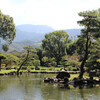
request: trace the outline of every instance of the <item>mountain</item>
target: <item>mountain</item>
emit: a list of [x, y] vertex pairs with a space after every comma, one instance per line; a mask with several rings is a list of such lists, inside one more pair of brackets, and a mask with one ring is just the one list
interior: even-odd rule
[[[49, 32], [57, 31], [52, 28], [46, 25], [38, 25], [24, 24], [25, 25], [20, 25], [16, 26], [16, 37], [13, 42], [10, 46], [9, 52], [14, 50], [21, 51], [22, 51], [24, 46], [29, 45], [31, 45], [35, 47], [35, 48], [39, 48], [41, 44], [41, 42], [44, 38], [44, 35], [47, 33], [51, 33]], [[79, 29], [66, 29], [63, 31], [65, 31], [69, 34], [69, 38], [73, 38], [71, 39], [77, 38], [77, 37], [81, 32], [81, 30]]]
[[[44, 35], [47, 33], [49, 33], [55, 31], [56, 31], [56, 30], [46, 25], [36, 25], [26, 24], [22, 24], [24, 25], [20, 25], [16, 26], [16, 39], [15, 37], [14, 42], [25, 41], [29, 41], [40, 42], [44, 39]], [[76, 35], [76, 37], [81, 33], [80, 29], [67, 29], [63, 30], [66, 31], [69, 35], [70, 38], [73, 37], [75, 38]]]
[[54, 29], [46, 25], [38, 25], [24, 24], [25, 25], [20, 25], [16, 26], [16, 39], [15, 37], [14, 42], [23, 41], [30, 40], [35, 42], [39, 42], [43, 39], [45, 34], [48, 33], [55, 31]]
[[66, 31], [68, 33], [70, 38], [73, 37], [73, 38], [77, 38], [77, 36], [81, 34], [81, 29], [65, 29], [67, 30], [63, 30]]
[[50, 32], [54, 31], [55, 30], [47, 25], [38, 25], [26, 24], [22, 24], [24, 25], [20, 25], [16, 26], [16, 28], [21, 30], [22, 31], [29, 32], [42, 33], [44, 34]]

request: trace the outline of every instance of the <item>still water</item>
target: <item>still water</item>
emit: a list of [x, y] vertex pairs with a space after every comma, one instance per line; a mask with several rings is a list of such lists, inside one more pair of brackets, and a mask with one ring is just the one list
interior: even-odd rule
[[51, 77], [56, 75], [42, 74], [30, 74], [28, 75], [23, 75], [18, 77], [16, 76], [0, 76], [0, 100], [100, 100], [100, 86], [99, 86], [92, 88], [88, 88], [80, 89], [77, 87], [78, 88], [73, 88], [72, 85], [70, 89], [62, 88], [59, 87], [58, 84], [54, 84], [44, 83], [43, 81], [44, 77]]

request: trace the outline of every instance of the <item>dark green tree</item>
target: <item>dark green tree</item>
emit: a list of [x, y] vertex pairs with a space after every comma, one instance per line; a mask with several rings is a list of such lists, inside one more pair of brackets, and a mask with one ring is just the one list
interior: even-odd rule
[[85, 71], [84, 70], [84, 66], [86, 62], [87, 58], [88, 60], [89, 48], [91, 47], [91, 43], [94, 38], [95, 40], [95, 35], [96, 37], [100, 29], [100, 23], [99, 10], [92, 10], [94, 11], [90, 11], [80, 12], [79, 15], [80, 16], [84, 18], [80, 21], [78, 21], [79, 24], [85, 27], [84, 28], [84, 29], [81, 30], [82, 34], [80, 36], [81, 40], [83, 38], [85, 41], [84, 46], [85, 50], [84, 51], [84, 55], [80, 68], [80, 73], [79, 77], [80, 79], [83, 78], [83, 75]]
[[43, 50], [39, 48], [36, 48], [38, 57], [39, 57], [41, 67], [42, 65], [43, 67], [43, 61], [42, 60], [43, 56], [42, 51], [43, 53]]
[[88, 73], [92, 72], [93, 71], [94, 71], [96, 76], [100, 77], [100, 38], [97, 39], [97, 40], [93, 42], [90, 49], [90, 53], [87, 61], [86, 60], [86, 65]]
[[67, 52], [66, 53], [67, 44], [69, 41], [68, 37], [70, 36], [64, 31], [54, 31], [56, 32], [52, 32], [50, 33], [45, 35], [45, 39], [42, 40], [42, 46], [44, 50], [45, 50], [47, 55], [46, 56], [51, 58], [55, 57], [53, 58], [56, 58], [57, 64], [58, 66], [60, 59], [61, 61], [61, 57], [65, 55]]

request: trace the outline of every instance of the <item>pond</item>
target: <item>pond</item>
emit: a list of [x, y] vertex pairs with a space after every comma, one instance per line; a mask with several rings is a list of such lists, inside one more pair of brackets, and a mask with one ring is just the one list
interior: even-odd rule
[[56, 84], [50, 83], [52, 84], [48, 83], [44, 83], [43, 81], [44, 77], [51, 77], [56, 75], [51, 74], [53, 75], [47, 74], [25, 74], [27, 75], [22, 75], [18, 77], [16, 76], [0, 76], [0, 100], [100, 100], [100, 86], [99, 86], [92, 88], [88, 88], [80, 89], [77, 87], [78, 88], [73, 88], [71, 85], [70, 89], [62, 88], [60, 88], [56, 82]]

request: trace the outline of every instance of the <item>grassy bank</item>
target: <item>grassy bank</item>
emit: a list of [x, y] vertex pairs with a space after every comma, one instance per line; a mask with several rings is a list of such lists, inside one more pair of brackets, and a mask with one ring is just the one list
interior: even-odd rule
[[[39, 73], [44, 72], [49, 72], [47, 73], [52, 72], [56, 72], [54, 73], [61, 71], [59, 70], [29, 70], [30, 73], [31, 71], [32, 73], [37, 72]], [[5, 73], [16, 72], [18, 70], [13, 69], [11, 70], [1, 70], [0, 73]], [[67, 71], [67, 72], [75, 74], [76, 73], [80, 73], [77, 71]], [[28, 71], [28, 70], [20, 70], [20, 72], [28, 72]]]
[[[30, 70], [30, 73], [42, 73], [55, 74], [53, 73], [57, 74], [59, 71], [60, 70], [56, 71], [58, 70], [54, 71], [56, 70], [50, 70], [46, 69], [48, 70]], [[69, 80], [71, 80], [75, 78], [78, 78], [79, 74], [77, 73], [75, 74], [74, 72], [76, 71], [67, 71], [70, 73], [70, 77]], [[1, 70], [0, 73], [2, 76], [3, 74], [6, 75], [8, 73], [14, 72], [18, 71], [16, 70], [12, 69], [14, 70]], [[24, 72], [27, 73], [29, 71], [25, 70], [20, 70], [20, 72]], [[85, 78], [89, 77], [85, 74], [84, 77]]]
[[[22, 71], [27, 72], [27, 71], [34, 72], [58, 72], [62, 69], [64, 68], [62, 67], [48, 67], [38, 66], [38, 70], [35, 70], [35, 66], [23, 66], [21, 70], [20, 71], [24, 72]], [[16, 70], [20, 67], [18, 66], [12, 66], [12, 67], [11, 69], [8, 65], [8, 67], [5, 71], [3, 66], [2, 69], [0, 72], [1, 73], [7, 73], [15, 71], [18, 71]], [[66, 71], [70, 73], [74, 73], [77, 72], [76, 73], [80, 71], [75, 71], [71, 70], [72, 71]]]

